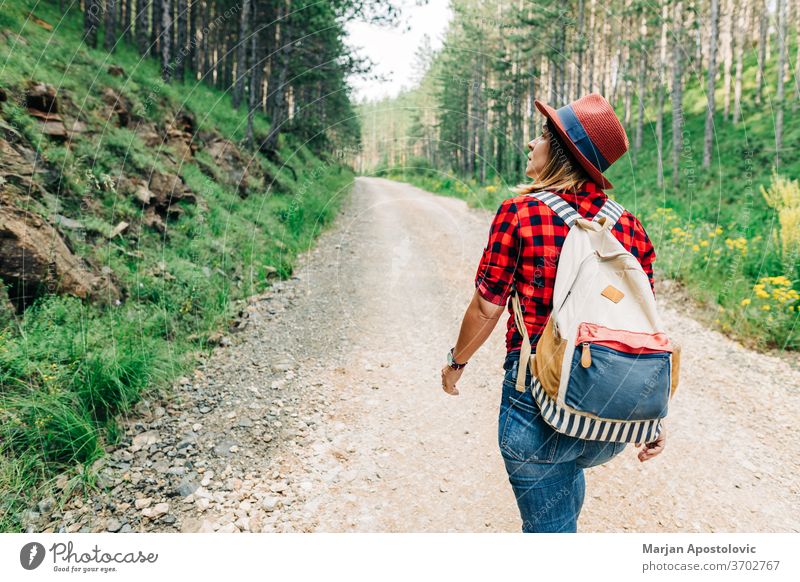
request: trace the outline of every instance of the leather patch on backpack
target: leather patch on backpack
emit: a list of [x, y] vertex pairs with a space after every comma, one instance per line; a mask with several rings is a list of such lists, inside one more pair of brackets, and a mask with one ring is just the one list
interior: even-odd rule
[[615, 303], [617, 303], [621, 300], [624, 295], [622, 291], [616, 288], [612, 285], [608, 285], [600, 294], [608, 298]]

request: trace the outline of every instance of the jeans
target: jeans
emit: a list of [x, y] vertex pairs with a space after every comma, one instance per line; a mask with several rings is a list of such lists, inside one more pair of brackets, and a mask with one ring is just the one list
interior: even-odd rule
[[627, 443], [621, 443], [585, 440], [559, 433], [544, 421], [531, 391], [532, 377], [530, 369], [526, 368], [526, 391], [520, 394], [515, 387], [520, 352], [511, 352], [507, 356], [504, 366], [505, 371], [498, 425], [498, 443], [519, 509], [524, 533], [553, 532], [576, 532], [578, 518], [583, 504], [585, 492], [584, 468], [603, 464], [621, 452]]

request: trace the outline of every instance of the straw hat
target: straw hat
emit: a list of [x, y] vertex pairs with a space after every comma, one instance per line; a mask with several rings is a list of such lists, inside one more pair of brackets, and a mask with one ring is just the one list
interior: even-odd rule
[[604, 189], [610, 189], [614, 186], [601, 174], [628, 150], [629, 142], [625, 131], [609, 102], [600, 93], [590, 93], [556, 110], [538, 100], [533, 101], [537, 108], [549, 121], [548, 125], [557, 132], [576, 159], [599, 186]]

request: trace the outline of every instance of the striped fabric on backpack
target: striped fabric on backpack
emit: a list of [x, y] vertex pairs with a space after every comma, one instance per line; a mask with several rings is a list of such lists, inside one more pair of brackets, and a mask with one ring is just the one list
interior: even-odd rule
[[614, 236], [610, 230], [625, 210], [618, 202], [608, 199], [592, 221], [582, 217], [563, 199], [550, 191], [529, 194], [549, 206], [570, 228], [559, 255], [551, 313], [533, 354], [516, 288], [511, 292], [516, 325], [523, 337], [516, 390], [525, 391], [525, 365], [529, 365], [533, 378], [532, 392], [545, 421], [558, 432], [582, 439], [622, 442], [653, 442], [661, 431], [661, 419], [666, 418], [669, 401], [677, 388], [680, 347], [664, 332], [648, 277], [638, 260]]

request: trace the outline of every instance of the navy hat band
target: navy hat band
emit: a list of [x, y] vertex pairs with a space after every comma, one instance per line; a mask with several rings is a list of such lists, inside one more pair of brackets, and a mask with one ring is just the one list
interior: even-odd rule
[[610, 164], [595, 146], [586, 132], [583, 126], [577, 117], [571, 105], [566, 105], [556, 111], [565, 130], [570, 139], [584, 156], [602, 172], [608, 168]]

